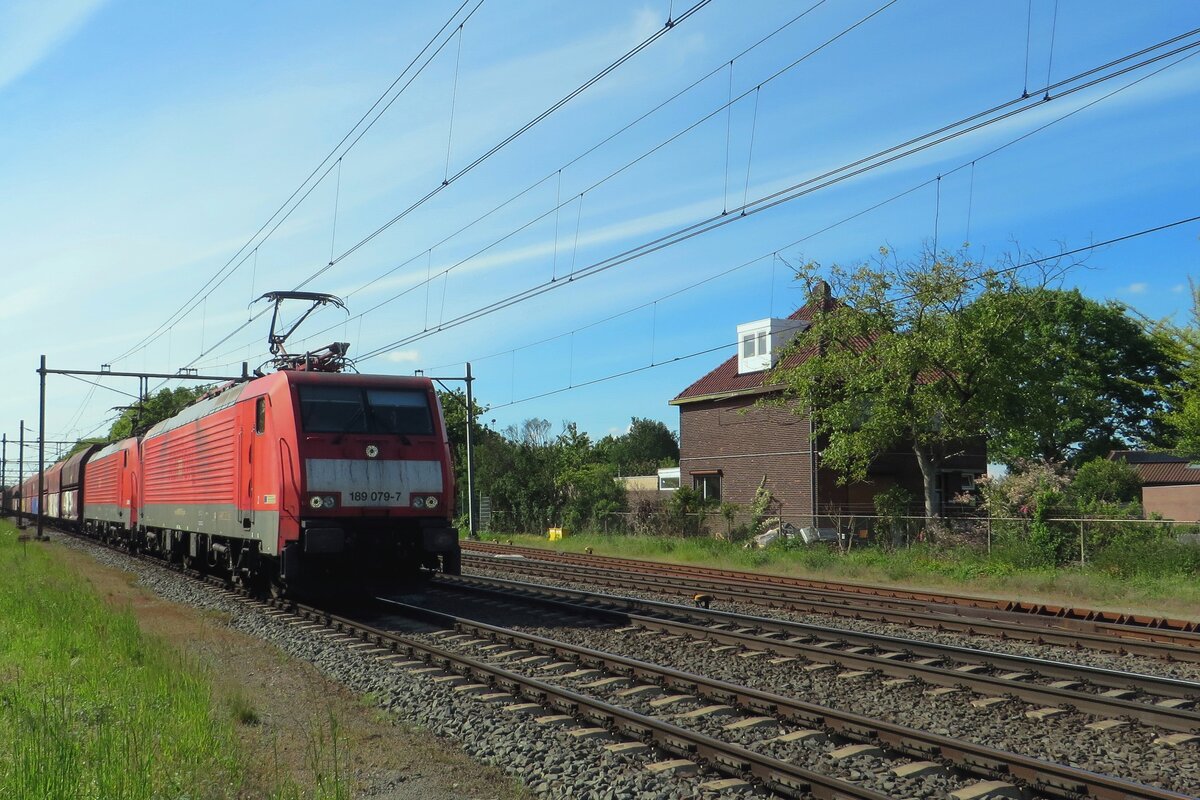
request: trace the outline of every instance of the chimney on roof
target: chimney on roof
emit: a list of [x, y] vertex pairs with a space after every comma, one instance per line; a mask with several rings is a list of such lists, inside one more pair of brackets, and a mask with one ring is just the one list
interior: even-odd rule
[[738, 357], [738, 375], [770, 369], [777, 363], [779, 353], [792, 338], [808, 326], [808, 322], [802, 320], [768, 318], [737, 325]]

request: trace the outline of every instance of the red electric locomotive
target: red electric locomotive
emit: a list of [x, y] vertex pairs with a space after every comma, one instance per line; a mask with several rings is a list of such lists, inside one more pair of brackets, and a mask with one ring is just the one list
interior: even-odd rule
[[148, 546], [187, 563], [225, 568], [239, 581], [265, 581], [276, 589], [352, 581], [393, 582], [399, 574], [425, 566], [457, 574], [461, 557], [453, 517], [454, 482], [440, 406], [431, 381], [417, 378], [287, 370], [216, 390], [180, 414], [151, 428], [141, 441], [141, 508], [137, 524]]

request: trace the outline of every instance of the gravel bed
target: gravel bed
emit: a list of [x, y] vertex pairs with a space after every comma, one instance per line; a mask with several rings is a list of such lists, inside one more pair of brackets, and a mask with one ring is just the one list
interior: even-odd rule
[[652, 751], [643, 755], [615, 755], [603, 750], [604, 740], [575, 740], [560, 729], [537, 724], [531, 716], [502, 711], [502, 704], [486, 703], [422, 676], [413, 675], [335, 643], [318, 632], [306, 632], [264, 614], [210, 586], [187, 579], [165, 568], [74, 538], [51, 533], [60, 544], [89, 552], [98, 562], [133, 573], [140, 584], [165, 599], [227, 614], [230, 627], [276, 644], [286, 654], [309, 661], [330, 678], [372, 698], [382, 708], [437, 735], [456, 741], [471, 758], [500, 768], [518, 778], [540, 797], [579, 800], [674, 800], [717, 795], [699, 790], [698, 783], [720, 777], [714, 773], [685, 777], [648, 773], [646, 764], [673, 757]]
[[[710, 608], [717, 610], [910, 639], [986, 650], [1015, 655], [1049, 659], [1070, 663], [1200, 682], [1200, 664], [1175, 662], [1141, 656], [1126, 655], [968, 634], [939, 631], [933, 629], [818, 614], [795, 612], [753, 604], [714, 601]], [[581, 581], [562, 581], [539, 576], [529, 576], [520, 574], [520, 560], [499, 560], [496, 569], [463, 569], [469, 574], [515, 580], [555, 587], [612, 594], [618, 592], [609, 588], [589, 585]], [[678, 604], [686, 601], [681, 595], [623, 589], [618, 594], [623, 596]]]
[[[655, 707], [654, 701], [667, 696], [667, 692], [653, 691], [640, 696], [624, 696], [620, 693], [634, 684], [629, 681], [607, 687], [588, 687], [598, 676], [587, 676], [571, 679], [560, 674], [568, 669], [559, 669], [559, 675], [545, 673], [536, 666], [525, 669], [507, 659], [498, 660], [472, 646], [444, 642], [437, 636], [419, 635], [431, 644], [452, 649], [509, 669], [529, 673], [540, 680], [564, 686], [574, 691], [726, 741], [768, 754], [814, 772], [857, 784], [891, 796], [906, 797], [946, 797], [948, 792], [979, 782], [980, 778], [944, 771], [916, 777], [902, 778], [890, 773], [893, 768], [910, 761], [906, 758], [895, 759], [877, 754], [866, 754], [838, 760], [830, 753], [847, 743], [822, 736], [794, 742], [771, 742], [767, 741], [801, 728], [770, 722], [750, 729], [730, 731], [725, 726], [757, 715], [749, 712], [733, 711], [692, 718], [682, 716], [712, 704], [697, 698], [677, 701], [666, 707]], [[551, 635], [552, 631], [542, 630], [539, 635]]]
[[[1153, 743], [1162, 732], [1137, 724], [1097, 732], [1083, 727], [1097, 718], [1072, 711], [1042, 721], [1025, 717], [1030, 705], [1012, 699], [979, 709], [969, 703], [978, 696], [965, 691], [927, 697], [928, 686], [919, 682], [885, 685], [881, 676], [869, 674], [850, 679], [838, 678], [838, 669], [805, 670], [803, 660], [772, 666], [766, 656], [739, 658], [733, 651], [713, 652], [713, 646], [696, 646], [696, 640], [618, 632], [612, 625], [599, 627], [576, 623], [554, 625], [545, 617], [530, 625], [528, 613], [489, 610], [487, 602], [448, 601], [443, 611], [490, 620], [532, 634], [650, 662], [938, 734], [1165, 788], [1200, 797], [1200, 747], [1195, 743], [1176, 748]], [[435, 604], [437, 593], [429, 593]]]

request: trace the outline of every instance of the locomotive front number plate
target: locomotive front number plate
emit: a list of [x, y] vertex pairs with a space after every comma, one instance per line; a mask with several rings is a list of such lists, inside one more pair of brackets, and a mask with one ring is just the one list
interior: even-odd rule
[[389, 506], [409, 506], [411, 494], [434, 494], [443, 491], [442, 466], [439, 461], [340, 459], [307, 459], [305, 463], [307, 493], [340, 492], [342, 507]]

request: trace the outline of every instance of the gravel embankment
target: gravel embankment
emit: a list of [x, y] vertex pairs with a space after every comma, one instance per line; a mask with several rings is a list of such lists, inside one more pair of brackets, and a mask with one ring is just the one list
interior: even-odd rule
[[[911, 639], [1065, 662], [1200, 682], [1200, 663], [1173, 662], [1142, 656], [1124, 655], [1099, 651], [943, 631], [925, 628], [826, 615], [795, 612], [751, 604], [714, 601], [710, 608], [717, 610]], [[677, 604], [687, 603], [682, 595], [591, 586], [581, 581], [566, 581], [537, 576], [525, 576], [520, 573], [520, 560], [499, 561], [496, 568], [486, 570], [471, 568], [466, 571], [470, 574], [514, 580], [582, 591], [591, 591]]]
[[521, 780], [539, 796], [577, 800], [679, 800], [710, 795], [698, 788], [700, 783], [722, 777], [713, 773], [690, 776], [661, 775], [646, 771], [647, 764], [674, 757], [656, 752], [632, 756], [608, 753], [603, 747], [608, 741], [574, 739], [564, 729], [537, 724], [532, 716], [502, 711], [502, 704], [490, 704], [431, 681], [428, 676], [414, 675], [331, 641], [319, 632], [306, 632], [271, 617], [211, 587], [184, 578], [169, 570], [77, 539], [51, 534], [61, 544], [88, 552], [101, 563], [135, 574], [139, 583], [165, 599], [225, 614], [231, 627], [273, 643], [287, 654], [313, 663], [323, 674], [373, 699], [382, 708], [437, 735], [455, 740], [471, 758], [500, 768]]
[[[868, 675], [850, 679], [838, 678], [839, 669], [806, 670], [803, 661], [772, 665], [766, 657], [738, 658], [733, 651], [713, 652], [713, 647], [697, 647], [687, 639], [619, 633], [614, 630], [579, 626], [529, 625], [528, 615], [490, 615], [496, 624], [513, 627], [526, 632], [672, 667], [944, 735], [1165, 788], [1200, 797], [1200, 745], [1193, 743], [1174, 748], [1154, 742], [1166, 732], [1135, 724], [1098, 731], [1084, 727], [1098, 720], [1093, 716], [1071, 711], [1039, 721], [1025, 716], [1031, 705], [1012, 699], [979, 708], [970, 703], [980, 697], [964, 691], [931, 696], [925, 694], [931, 687], [921, 683], [885, 684], [882, 676]], [[1027, 644], [1014, 649], [1011, 642], [1005, 651], [1048, 658], [1062, 648], [1046, 648]], [[971, 645], [986, 647], [999, 641], [971, 637]], [[1123, 668], [1115, 658], [1099, 665]], [[962, 643], [961, 637], [948, 637], [950, 643]], [[451, 604], [446, 611], [466, 611]], [[728, 609], [752, 613], [763, 609]]]

